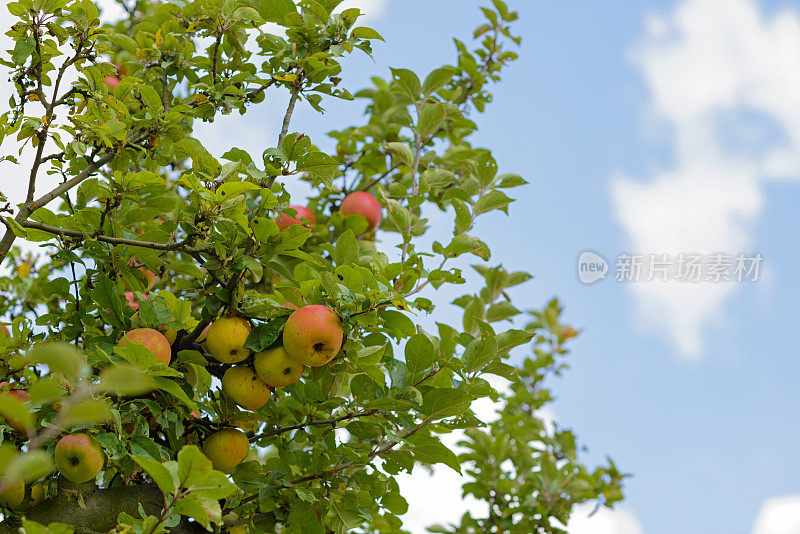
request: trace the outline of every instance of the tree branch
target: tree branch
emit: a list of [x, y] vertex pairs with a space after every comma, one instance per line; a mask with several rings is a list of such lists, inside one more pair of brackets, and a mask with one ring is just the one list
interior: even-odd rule
[[302, 84], [301, 74], [298, 78], [292, 90], [290, 100], [283, 120], [281, 133], [280, 133], [277, 145], [279, 147], [281, 146], [283, 141], [287, 134], [291, 119], [300, 91]]
[[337, 417], [318, 420], [314, 420], [285, 427], [276, 428], [251, 437], [248, 441], [254, 442], [262, 438], [269, 437], [292, 431], [301, 429], [305, 427], [327, 425], [332, 425], [334, 426], [340, 422], [357, 418], [369, 416], [379, 413], [378, 409], [372, 409], [366, 411], [351, 413]]
[[[62, 237], [69, 237], [83, 240], [92, 239], [116, 245], [126, 245], [165, 251], [199, 252], [201, 250], [188, 247], [185, 240], [168, 243], [159, 243], [123, 238], [119, 238], [102, 235], [92, 235], [86, 234], [80, 231], [61, 228], [33, 221], [25, 221], [20, 223], [22, 227], [44, 231]], [[3, 219], [2, 222], [9, 227], [9, 223]]]

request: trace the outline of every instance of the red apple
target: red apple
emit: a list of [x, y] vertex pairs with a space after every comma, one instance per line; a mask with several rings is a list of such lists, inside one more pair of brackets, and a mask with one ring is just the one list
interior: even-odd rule
[[7, 339], [11, 337], [10, 334], [9, 330], [6, 325], [4, 325], [0, 324], [0, 337], [3, 337]]
[[343, 215], [360, 215], [366, 218], [369, 225], [368, 229], [372, 230], [378, 227], [382, 220], [382, 207], [373, 194], [363, 191], [358, 191], [347, 195], [340, 206], [340, 210]]
[[291, 205], [286, 209], [294, 209], [296, 212], [295, 218], [285, 213], [281, 213], [276, 220], [277, 225], [281, 231], [295, 224], [300, 224], [308, 228], [316, 224], [316, 220], [314, 214], [308, 208], [297, 205]]
[[313, 366], [321, 366], [333, 359], [340, 350], [343, 340], [343, 331], [340, 319], [330, 308], [322, 305], [308, 305], [300, 308], [292, 313], [286, 323], [283, 333], [283, 347], [290, 358], [304, 365]]
[[151, 328], [137, 328], [126, 333], [118, 343], [118, 347], [125, 347], [129, 343], [141, 345], [152, 353], [161, 364], [169, 365], [171, 358], [171, 347], [169, 342], [161, 332]]
[[118, 77], [114, 76], [107, 76], [104, 82], [104, 83], [108, 88], [113, 90], [114, 89], [119, 86], [120, 80]]

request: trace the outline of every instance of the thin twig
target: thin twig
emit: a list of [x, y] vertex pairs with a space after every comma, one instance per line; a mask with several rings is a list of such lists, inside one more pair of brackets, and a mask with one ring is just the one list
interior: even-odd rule
[[[119, 238], [103, 235], [86, 234], [80, 231], [61, 228], [33, 221], [25, 221], [19, 224], [25, 228], [35, 229], [57, 235], [63, 238], [67, 237], [85, 240], [92, 239], [116, 245], [124, 245], [166, 251], [173, 251], [198, 252], [201, 250], [189, 247], [185, 240], [168, 243], [160, 243], [123, 238]], [[8, 226], [11, 224], [3, 219], [2, 222]]]
[[285, 427], [277, 428], [254, 436], [249, 439], [250, 442], [254, 442], [262, 438], [269, 437], [300, 429], [311, 426], [330, 425], [334, 426], [340, 422], [357, 418], [369, 416], [379, 413], [378, 409], [373, 409], [365, 411], [352, 413], [337, 417], [318, 420], [314, 420]]

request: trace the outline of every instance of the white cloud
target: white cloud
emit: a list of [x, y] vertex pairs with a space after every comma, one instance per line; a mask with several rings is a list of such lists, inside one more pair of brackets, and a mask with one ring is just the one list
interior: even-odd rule
[[[791, 8], [766, 17], [753, 0], [683, 0], [670, 16], [650, 17], [645, 38], [632, 54], [651, 92], [653, 112], [668, 125], [673, 136], [674, 167], [651, 174], [645, 182], [621, 175], [614, 178], [611, 190], [618, 218], [628, 234], [634, 253], [676, 253], [750, 252], [752, 225], [763, 209], [763, 181], [770, 179], [798, 179], [800, 173], [800, 102], [796, 97], [800, 89], [800, 18]], [[698, 357], [702, 352], [702, 333], [722, 313], [725, 303], [736, 290], [736, 284], [712, 283], [688, 284], [658, 282], [630, 284], [643, 318], [672, 339], [683, 356]]]
[[361, 9], [362, 15], [357, 22], [357, 24], [363, 24], [369, 22], [373, 22], [383, 14], [389, 1], [387, 0], [347, 0], [337, 7], [336, 11], [340, 12], [345, 9], [353, 8], [357, 8]]
[[643, 530], [637, 518], [629, 511], [623, 508], [616, 508], [612, 510], [602, 507], [592, 513], [595, 509], [595, 505], [581, 504], [574, 508], [567, 528], [568, 534], [643, 534]]
[[756, 518], [752, 533], [754, 534], [800, 534], [800, 495], [791, 495], [770, 499], [764, 502]]

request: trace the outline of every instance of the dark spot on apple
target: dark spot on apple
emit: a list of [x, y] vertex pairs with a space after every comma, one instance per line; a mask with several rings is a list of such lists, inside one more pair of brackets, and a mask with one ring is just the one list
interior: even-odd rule
[[337, 275], [339, 280], [342, 281], [344, 280], [344, 277], [341, 275]]
[[230, 355], [235, 355], [233, 356], [237, 355], [238, 351], [237, 349], [234, 349], [230, 350]]
[[313, 347], [315, 351], [319, 351], [323, 350], [324, 346], [324, 344], [322, 343], [317, 343], [313, 345]]
[[288, 367], [284, 369], [283, 372], [284, 375], [288, 375], [291, 374], [291, 369], [292, 368]]
[[74, 456], [71, 456], [69, 460], [69, 464], [74, 467], [79, 465], [80, 464], [80, 460], [78, 457]]

